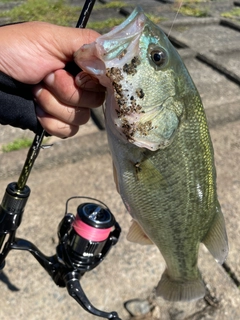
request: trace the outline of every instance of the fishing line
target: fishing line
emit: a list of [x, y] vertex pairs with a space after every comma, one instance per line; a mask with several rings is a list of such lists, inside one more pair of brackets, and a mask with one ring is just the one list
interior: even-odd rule
[[180, 10], [183, 4], [184, 0], [181, 0], [181, 1], [176, 14], [173, 21], [169, 31], [168, 34], [168, 39], [169, 37], [171, 32], [174, 24], [176, 20]]

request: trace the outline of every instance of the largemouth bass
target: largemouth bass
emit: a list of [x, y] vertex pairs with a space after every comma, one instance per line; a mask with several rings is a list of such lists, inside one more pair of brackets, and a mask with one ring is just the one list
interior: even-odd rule
[[105, 113], [107, 134], [113, 161], [116, 185], [126, 207], [133, 218], [133, 222], [128, 235], [128, 240], [143, 244], [153, 243], [158, 247], [166, 262], [167, 267], [157, 287], [157, 293], [165, 299], [173, 301], [186, 301], [203, 297], [206, 291], [197, 265], [199, 246], [201, 241], [219, 263], [223, 263], [228, 253], [227, 238], [224, 219], [216, 194], [216, 176], [213, 151], [205, 114], [199, 94], [181, 58], [162, 30], [148, 19], [140, 8], [136, 8], [126, 21], [107, 34], [100, 36], [94, 43], [85, 45], [76, 53], [75, 60], [83, 70], [98, 78], [101, 84], [107, 88], [107, 93]]

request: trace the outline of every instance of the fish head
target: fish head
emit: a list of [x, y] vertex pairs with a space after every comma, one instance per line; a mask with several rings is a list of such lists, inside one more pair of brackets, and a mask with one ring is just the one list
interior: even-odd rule
[[85, 45], [76, 53], [75, 60], [83, 70], [98, 78], [100, 83], [107, 88], [107, 95], [105, 113], [107, 131], [116, 135], [124, 141], [129, 142], [139, 147], [146, 148], [153, 151], [169, 146], [178, 128], [180, 119], [184, 110], [182, 98], [186, 91], [186, 82], [183, 86], [184, 78], [189, 77], [188, 73], [181, 59], [165, 34], [159, 27], [149, 20], [140, 7], [137, 7], [129, 17], [120, 25], [116, 27], [108, 33], [99, 37], [94, 43]]

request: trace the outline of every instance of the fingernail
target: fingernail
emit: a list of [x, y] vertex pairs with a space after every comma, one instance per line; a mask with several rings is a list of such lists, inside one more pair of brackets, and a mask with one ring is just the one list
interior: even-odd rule
[[36, 99], [37, 98], [40, 96], [42, 90], [42, 86], [39, 84], [35, 86], [34, 86], [32, 90], [32, 92]]
[[51, 85], [50, 86], [54, 84], [55, 74], [53, 73], [51, 73], [47, 75], [44, 79], [44, 83], [46, 83], [47, 85]]

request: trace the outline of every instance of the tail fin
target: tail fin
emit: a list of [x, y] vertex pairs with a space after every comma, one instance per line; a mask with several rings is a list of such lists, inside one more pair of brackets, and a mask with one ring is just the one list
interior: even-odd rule
[[202, 298], [205, 296], [205, 286], [201, 278], [200, 274], [199, 272], [199, 276], [200, 277], [195, 280], [190, 280], [185, 282], [181, 281], [178, 281], [170, 279], [166, 271], [163, 274], [161, 279], [157, 287], [157, 294], [158, 296], [162, 296], [165, 300], [172, 301], [189, 301]]

